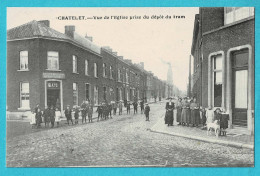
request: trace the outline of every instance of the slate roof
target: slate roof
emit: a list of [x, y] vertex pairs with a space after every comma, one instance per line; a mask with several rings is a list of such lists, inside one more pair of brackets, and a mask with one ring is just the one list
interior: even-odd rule
[[99, 47], [87, 39], [82, 37], [78, 37], [80, 36], [76, 34], [77, 38], [74, 39], [69, 37], [66, 35], [51, 28], [47, 26], [43, 23], [34, 20], [32, 21], [27, 23], [11, 29], [7, 30], [7, 40], [22, 39], [36, 37], [41, 37], [58, 39], [67, 40], [82, 46], [96, 53], [100, 54], [100, 47]]

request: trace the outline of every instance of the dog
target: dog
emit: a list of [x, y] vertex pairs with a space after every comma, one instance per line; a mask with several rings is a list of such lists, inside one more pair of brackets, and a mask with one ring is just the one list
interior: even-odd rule
[[220, 126], [218, 120], [216, 120], [212, 123], [208, 123], [207, 126], [207, 135], [209, 135], [209, 131], [211, 133], [212, 128], [215, 132], [216, 137], [219, 137], [220, 130]]

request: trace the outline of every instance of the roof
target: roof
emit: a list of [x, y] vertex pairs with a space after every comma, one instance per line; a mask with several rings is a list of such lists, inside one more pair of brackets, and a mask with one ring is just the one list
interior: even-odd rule
[[80, 36], [75, 33], [75, 38], [71, 38], [68, 36], [51, 28], [47, 26], [43, 23], [42, 23], [35, 20], [32, 21], [14, 28], [8, 30], [7, 33], [7, 40], [23, 39], [37, 37], [43, 37], [56, 39], [60, 39], [70, 41], [84, 47], [96, 53], [100, 54], [100, 47], [99, 47], [89, 40], [85, 38]]

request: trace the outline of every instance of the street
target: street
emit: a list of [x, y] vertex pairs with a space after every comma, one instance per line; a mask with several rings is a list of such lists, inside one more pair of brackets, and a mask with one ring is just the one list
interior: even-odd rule
[[154, 133], [149, 130], [164, 114], [165, 103], [159, 103], [155, 104], [151, 104], [150, 121], [145, 121], [145, 116], [140, 113], [140, 108], [138, 114], [134, 115], [131, 109], [131, 115], [126, 115], [125, 110], [122, 116], [117, 115], [107, 121], [96, 122], [89, 124], [82, 124], [51, 129], [14, 137], [7, 140], [7, 155], [6, 157], [7, 167], [65, 167], [69, 166], [96, 167], [136, 166], [169, 167], [205, 167], [209, 166], [213, 167], [217, 167], [253, 166], [254, 160], [254, 150], [236, 148], [172, 136], [164, 134]]

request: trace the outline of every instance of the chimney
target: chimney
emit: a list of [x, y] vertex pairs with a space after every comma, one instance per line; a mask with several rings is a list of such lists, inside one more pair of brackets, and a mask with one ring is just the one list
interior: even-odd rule
[[48, 27], [50, 27], [50, 21], [48, 20], [40, 20], [42, 21], [38, 21], [38, 22], [47, 26]]
[[119, 59], [123, 60], [123, 56], [118, 56]]
[[89, 36], [88, 36], [86, 33], [85, 38], [91, 41], [92, 43], [93, 41], [93, 37]]
[[75, 26], [73, 25], [69, 25], [65, 26], [65, 34], [70, 37], [73, 38], [74, 38]]
[[117, 52], [112, 52], [113, 54], [117, 56]]

